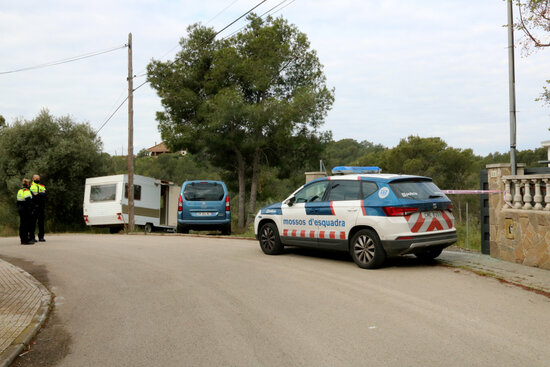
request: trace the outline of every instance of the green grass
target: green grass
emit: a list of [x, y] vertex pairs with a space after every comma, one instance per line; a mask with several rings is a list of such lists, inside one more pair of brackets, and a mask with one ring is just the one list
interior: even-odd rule
[[[468, 237], [467, 234], [467, 227], [465, 221], [461, 222], [455, 222], [455, 226], [457, 231], [458, 239], [457, 243], [455, 245], [462, 248], [476, 251], [481, 252], [481, 233], [480, 224], [477, 218], [469, 221], [468, 232]], [[468, 238], [468, 244], [467, 241], [467, 236]]]

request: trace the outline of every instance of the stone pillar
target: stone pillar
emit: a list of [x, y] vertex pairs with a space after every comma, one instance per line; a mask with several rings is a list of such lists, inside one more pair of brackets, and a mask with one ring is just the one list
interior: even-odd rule
[[[541, 143], [542, 147], [546, 147], [548, 151], [547, 152], [547, 160], [550, 161], [550, 141], [542, 141]], [[550, 167], [550, 163], [547, 163], [548, 167]]]
[[[488, 172], [489, 190], [495, 190], [502, 191], [502, 194], [490, 194], [489, 197], [490, 246], [490, 252], [491, 256], [499, 258], [500, 248], [498, 244], [502, 242], [505, 238], [505, 216], [503, 212], [507, 206], [505, 202], [505, 196], [506, 190], [514, 189], [519, 190], [519, 188], [514, 185], [510, 188], [506, 187], [502, 177], [511, 175], [511, 164], [490, 164], [486, 166]], [[517, 175], [523, 175], [524, 173], [525, 164], [519, 163], [517, 166]], [[509, 194], [514, 195], [515, 191]]]
[[305, 172], [306, 179], [306, 183], [318, 178], [325, 177], [326, 177], [326, 173], [324, 172]]

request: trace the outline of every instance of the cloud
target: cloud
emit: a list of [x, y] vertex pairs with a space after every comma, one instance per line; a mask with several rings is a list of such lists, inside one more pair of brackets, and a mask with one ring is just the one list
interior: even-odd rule
[[[293, 3], [280, 13], [307, 35], [325, 67], [328, 85], [336, 88], [336, 101], [326, 120], [325, 128], [332, 130], [335, 139], [352, 138], [392, 146], [408, 135], [439, 136], [451, 146], [471, 148], [478, 154], [506, 150], [509, 144], [508, 127], [508, 80], [506, 18], [506, 7], [503, 1], [479, 2], [445, 2], [433, 0], [407, 1], [403, 0], [359, 1], [300, 0]], [[32, 1], [4, 3], [0, 15], [0, 30], [5, 58], [0, 59], [0, 72], [125, 44], [130, 31], [133, 35], [134, 72], [141, 75], [152, 58], [165, 60], [173, 58], [180, 38], [185, 35], [187, 26], [195, 22], [206, 22], [228, 5], [228, 1], [166, 1], [140, 0], [77, 2], [66, 0], [52, 2]], [[97, 129], [126, 95], [127, 53], [124, 49], [93, 58], [50, 68], [0, 76], [0, 113], [10, 122], [16, 117], [33, 118], [43, 108], [49, 108], [54, 115], [71, 115], [79, 121], [87, 121]], [[548, 76], [546, 65], [547, 53], [542, 51], [527, 58], [516, 57], [518, 121], [518, 147], [530, 150], [539, 146], [541, 140], [548, 140], [548, 108], [534, 101]], [[145, 85], [135, 93], [135, 151], [160, 141], [154, 113], [162, 108], [155, 92]], [[100, 132], [106, 151], [112, 154], [127, 145], [127, 110], [125, 105]], [[252, 0], [239, 0], [208, 24], [219, 30], [258, 2]], [[259, 15], [279, 2], [270, 0], [256, 10]], [[227, 35], [241, 27], [245, 21], [241, 20], [221, 35]], [[146, 79], [136, 78], [136, 85]]]

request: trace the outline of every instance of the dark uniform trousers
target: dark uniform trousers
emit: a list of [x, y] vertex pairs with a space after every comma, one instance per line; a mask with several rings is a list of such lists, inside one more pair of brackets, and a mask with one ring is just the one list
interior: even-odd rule
[[30, 238], [33, 239], [35, 234], [36, 226], [38, 226], [38, 238], [40, 239], [44, 238], [44, 209], [45, 208], [37, 206], [39, 207], [35, 207], [32, 213], [32, 218], [30, 227], [29, 231], [30, 235]]
[[46, 195], [46, 190], [44, 186], [33, 182], [30, 189], [33, 194], [33, 200], [32, 198], [33, 206], [31, 222], [29, 230], [30, 235], [30, 239], [35, 239], [35, 233], [36, 227], [38, 224], [38, 238], [43, 239], [45, 234], [44, 227], [44, 222], [45, 214], [44, 216]]
[[28, 206], [22, 206], [18, 208], [19, 215], [20, 219], [19, 234], [21, 242], [23, 243], [27, 242], [32, 239], [31, 233], [30, 228], [31, 230], [32, 218], [32, 209]]

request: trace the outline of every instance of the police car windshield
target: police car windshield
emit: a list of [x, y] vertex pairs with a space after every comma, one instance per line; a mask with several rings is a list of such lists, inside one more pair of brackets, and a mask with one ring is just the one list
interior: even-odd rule
[[184, 191], [184, 196], [185, 200], [190, 201], [218, 201], [222, 200], [224, 196], [224, 192], [223, 187], [219, 184], [215, 183], [203, 182], [197, 183], [191, 183], [186, 185]]
[[443, 193], [440, 190], [432, 181], [426, 180], [407, 180], [401, 181], [391, 182], [389, 185], [396, 196], [401, 199], [420, 200], [426, 200], [436, 198], [444, 197]]

